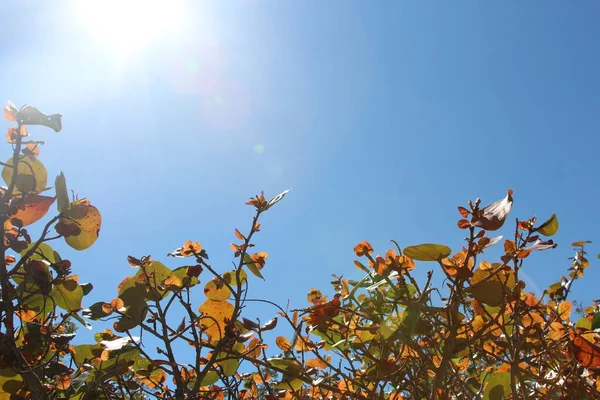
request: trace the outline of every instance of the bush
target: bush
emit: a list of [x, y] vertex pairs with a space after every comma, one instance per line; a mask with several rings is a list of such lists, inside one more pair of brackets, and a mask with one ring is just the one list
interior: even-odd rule
[[[246, 202], [255, 210], [248, 232], [235, 229], [236, 243], [231, 245], [235, 264], [230, 270], [217, 270], [210, 263], [207, 251], [197, 242], [189, 240], [169, 255], [189, 259], [189, 265], [172, 269], [148, 256], [128, 257], [128, 262], [138, 270], [119, 285], [116, 298], [83, 307], [84, 298], [94, 286], [78, 282], [69, 261], [63, 258], [48, 244], [60, 239], [76, 250], [85, 250], [96, 241], [101, 225], [101, 213], [86, 199], [69, 198], [64, 174], [55, 178], [55, 196], [47, 196], [47, 171], [38, 158], [41, 141], [28, 140], [27, 125], [42, 125], [61, 131], [61, 114], [47, 115], [30, 106], [18, 108], [10, 104], [3, 109], [6, 120], [17, 124], [8, 128], [7, 140], [12, 146], [12, 157], [3, 165], [2, 176], [8, 186], [1, 189], [0, 208], [3, 248], [0, 272], [1, 303], [0, 390], [5, 398], [60, 399], [131, 399], [152, 397], [169, 399], [278, 398], [431, 399], [600, 398], [600, 348], [597, 344], [600, 315], [597, 304], [581, 309], [579, 319], [568, 298], [575, 280], [582, 278], [588, 265], [584, 242], [573, 243], [575, 254], [567, 276], [552, 284], [539, 299], [527, 291], [519, 274], [536, 252], [556, 247], [550, 238], [559, 229], [556, 215], [539, 225], [535, 218], [516, 222], [513, 239], [487, 236], [504, 225], [513, 204], [512, 190], [503, 199], [483, 208], [478, 200], [458, 209], [461, 217], [457, 224], [468, 235], [463, 248], [456, 252], [442, 244], [425, 244], [403, 248], [396, 243], [380, 257], [366, 240], [355, 246], [355, 266], [366, 274], [359, 282], [335, 276], [327, 298], [319, 289], [309, 290], [306, 308], [286, 309], [266, 299], [252, 300], [273, 308], [274, 318], [264, 323], [245, 315], [248, 289], [253, 279], [261, 278], [268, 254], [253, 250], [260, 217], [282, 199], [287, 191], [267, 201], [262, 193]], [[96, 343], [78, 345], [73, 321], [88, 327], [87, 319], [113, 322], [113, 329], [95, 333]], [[428, 271], [426, 282], [417, 282], [410, 271], [429, 262], [445, 279], [439, 288], [432, 285], [434, 270]], [[43, 225], [41, 236], [33, 241], [25, 227], [40, 222], [55, 202], [58, 213]], [[504, 247], [503, 255], [494, 263], [482, 259], [490, 247]], [[192, 355], [174, 350], [181, 343], [191, 346]], [[173, 324], [173, 314], [184, 317]], [[276, 335], [275, 329], [290, 335]], [[193, 299], [202, 293], [202, 302]]]

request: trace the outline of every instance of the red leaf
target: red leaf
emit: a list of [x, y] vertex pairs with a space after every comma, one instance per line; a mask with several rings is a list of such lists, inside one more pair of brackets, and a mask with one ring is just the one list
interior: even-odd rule
[[467, 218], [467, 217], [470, 213], [466, 208], [462, 207], [459, 206], [458, 209], [459, 212], [463, 218]]
[[457, 226], [461, 229], [466, 229], [470, 227], [471, 225], [471, 223], [466, 219], [462, 219], [457, 222]]

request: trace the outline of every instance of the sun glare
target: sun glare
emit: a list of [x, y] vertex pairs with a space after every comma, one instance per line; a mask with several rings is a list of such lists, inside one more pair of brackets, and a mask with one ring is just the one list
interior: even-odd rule
[[182, 32], [187, 13], [185, 3], [180, 0], [163, 1], [153, 0], [79, 0], [74, 2], [76, 20], [78, 21], [85, 36], [101, 49], [119, 57], [132, 57], [149, 50], [153, 45], [172, 40]]

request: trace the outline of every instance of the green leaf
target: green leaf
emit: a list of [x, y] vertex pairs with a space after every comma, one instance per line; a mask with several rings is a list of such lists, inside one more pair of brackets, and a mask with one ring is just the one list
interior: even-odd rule
[[483, 395], [483, 400], [503, 400], [509, 395], [511, 391], [510, 386], [510, 372], [501, 372], [499, 373], [495, 373], [492, 378], [488, 382]]
[[593, 325], [593, 321], [592, 321], [587, 318], [581, 317], [583, 318], [579, 318], [576, 324], [576, 328], [579, 328], [587, 330], [591, 330]]
[[[22, 377], [18, 374], [11, 368], [2, 368], [0, 371], [0, 394], [7, 394], [10, 396], [2, 397], [7, 399], [14, 397], [10, 395], [15, 395], [21, 390], [25, 389]], [[15, 397], [20, 398], [20, 395]]]
[[79, 367], [80, 366], [87, 362], [89, 363], [92, 359], [97, 358], [101, 356], [104, 349], [100, 344], [90, 345], [92, 344], [85, 344], [81, 345], [75, 346], [75, 351], [73, 355], [73, 358]]
[[91, 330], [92, 328], [91, 324], [90, 324], [86, 321], [80, 316], [76, 313], [72, 313], [71, 316], [73, 318], [76, 320], [86, 328], [86, 329]]
[[51, 293], [51, 296], [59, 307], [67, 311], [76, 311], [81, 309], [81, 303], [83, 295], [83, 290], [75, 279], [65, 279], [57, 281]]
[[275, 385], [274, 384], [274, 388], [281, 390], [289, 390], [296, 391], [302, 388], [303, 384], [302, 380], [298, 378], [292, 378], [288, 379], [284, 379]]
[[[218, 362], [222, 369], [223, 374], [226, 376], [233, 376], [237, 372], [239, 365], [239, 360], [232, 358], [226, 360]], [[223, 356], [225, 357], [227, 356], [224, 352]]]
[[256, 267], [255, 262], [251, 257], [249, 254], [245, 253], [244, 256], [244, 263], [253, 274], [258, 277], [264, 280], [264, 278], [260, 272], [260, 270]]
[[[45, 189], [47, 182], [47, 171], [43, 164], [36, 158], [31, 158], [25, 156], [19, 159], [18, 164], [16, 180], [13, 195], [24, 194], [39, 194]], [[2, 177], [9, 187], [13, 177], [13, 167], [4, 166], [1, 173]], [[11, 158], [5, 163], [12, 166], [13, 164], [13, 159]]]
[[[54, 264], [61, 261], [58, 255], [51, 246], [45, 243], [41, 243], [30, 257], [30, 260], [42, 260]], [[36, 243], [31, 243], [20, 253], [23, 257]]]
[[539, 227], [534, 229], [534, 231], [536, 231], [540, 233], [545, 236], [552, 236], [557, 233], [559, 226], [559, 222], [557, 218], [555, 212], [549, 219], [540, 226]]
[[596, 313], [593, 318], [592, 325], [591, 329], [593, 330], [600, 329], [600, 312], [598, 313]]
[[57, 205], [58, 211], [62, 213], [68, 209], [70, 204], [67, 189], [66, 180], [64, 175], [61, 171], [61, 174], [56, 177], [55, 182], [55, 188], [57, 200]]
[[292, 359], [275, 358], [267, 359], [267, 362], [274, 367], [287, 372], [291, 374], [296, 374], [303, 369], [296, 360]]
[[415, 260], [424, 261], [437, 261], [442, 259], [450, 255], [452, 251], [449, 247], [439, 244], [422, 244], [420, 245], [407, 247], [404, 251], [404, 255], [409, 257]]
[[219, 380], [219, 376], [217, 372], [215, 371], [209, 371], [204, 377], [201, 382], [200, 384], [201, 388], [203, 386], [208, 386], [213, 384]]

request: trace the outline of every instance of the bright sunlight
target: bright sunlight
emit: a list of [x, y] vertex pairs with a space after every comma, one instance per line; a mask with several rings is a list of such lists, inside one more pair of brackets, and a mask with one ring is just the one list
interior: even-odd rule
[[186, 20], [186, 5], [184, 1], [177, 0], [168, 2], [156, 0], [84, 0], [73, 2], [74, 11], [76, 20], [81, 24], [81, 29], [98, 48], [98, 50], [109, 52], [120, 59], [125, 57], [129, 59], [144, 53], [149, 50], [155, 44], [176, 39], [183, 31]]

